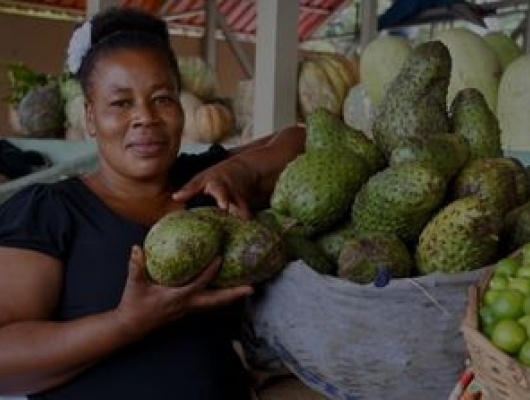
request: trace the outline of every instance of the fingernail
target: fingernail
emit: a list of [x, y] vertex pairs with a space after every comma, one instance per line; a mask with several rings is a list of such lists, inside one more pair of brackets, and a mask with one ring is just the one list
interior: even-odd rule
[[131, 256], [133, 257], [137, 257], [139, 253], [139, 249], [138, 245], [133, 245], [131, 251]]

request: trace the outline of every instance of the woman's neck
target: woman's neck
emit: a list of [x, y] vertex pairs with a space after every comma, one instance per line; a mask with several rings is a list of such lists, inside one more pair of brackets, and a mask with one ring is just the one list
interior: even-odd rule
[[115, 212], [124, 217], [147, 226], [151, 225], [168, 212], [180, 208], [185, 208], [184, 204], [175, 202], [171, 197], [172, 191], [167, 181], [155, 181], [151, 182], [114, 177], [97, 170], [84, 176], [83, 180], [88, 187], [110, 208]]

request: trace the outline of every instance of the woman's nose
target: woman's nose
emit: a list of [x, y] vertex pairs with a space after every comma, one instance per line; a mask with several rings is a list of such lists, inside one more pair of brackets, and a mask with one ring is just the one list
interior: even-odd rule
[[136, 106], [134, 112], [134, 123], [141, 124], [146, 124], [150, 123], [157, 122], [159, 119], [156, 107], [148, 102], [139, 102]]

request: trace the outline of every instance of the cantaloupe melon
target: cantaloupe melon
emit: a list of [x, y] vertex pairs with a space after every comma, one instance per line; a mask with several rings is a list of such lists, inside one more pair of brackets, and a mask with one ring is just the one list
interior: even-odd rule
[[502, 71], [501, 65], [494, 51], [485, 41], [480, 35], [466, 28], [453, 28], [443, 31], [436, 35], [434, 39], [442, 41], [448, 48], [452, 59], [452, 65], [451, 78], [448, 93], [448, 99], [447, 103], [451, 104], [457, 92], [464, 88], [471, 87], [476, 88], [482, 92], [491, 110], [496, 114], [497, 108], [497, 95], [499, 82]]
[[502, 145], [505, 150], [524, 151], [530, 151], [530, 54], [526, 54], [519, 57], [508, 66], [503, 75], [500, 81], [498, 95], [498, 117], [501, 134]]
[[388, 85], [395, 77], [398, 73], [404, 61], [408, 56], [412, 48], [410, 41], [404, 37], [396, 36], [388, 36], [380, 35], [374, 39], [365, 47], [360, 56], [360, 80], [372, 104], [379, 106], [382, 101]]

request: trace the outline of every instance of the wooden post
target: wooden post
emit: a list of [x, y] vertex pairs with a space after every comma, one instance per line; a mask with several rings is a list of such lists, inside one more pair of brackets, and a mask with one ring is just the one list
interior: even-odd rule
[[107, 8], [115, 6], [119, 6], [120, 2], [119, 0], [87, 0], [86, 7], [86, 13], [87, 17], [90, 17], [97, 13], [101, 10]]
[[255, 67], [253, 121], [253, 137], [259, 137], [296, 123], [297, 75], [298, 53], [298, 34], [299, 0], [256, 0], [257, 16], [256, 50]]
[[377, 24], [377, 6], [378, 1], [372, 0], [361, 0], [361, 40], [360, 42], [361, 50], [376, 36], [378, 31]]

